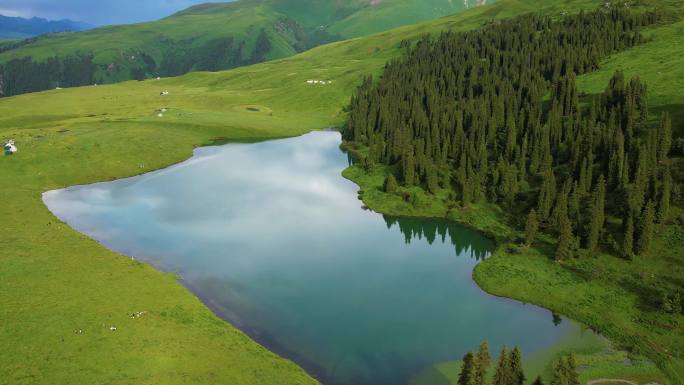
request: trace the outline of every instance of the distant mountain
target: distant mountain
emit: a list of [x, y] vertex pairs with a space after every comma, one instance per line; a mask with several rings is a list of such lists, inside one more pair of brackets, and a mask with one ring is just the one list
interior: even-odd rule
[[88, 24], [65, 19], [63, 20], [50, 20], [35, 17], [30, 19], [19, 17], [11, 17], [0, 15], [0, 39], [18, 39], [27, 38], [54, 32], [73, 32], [86, 30], [93, 27]]
[[465, 9], [467, 4], [462, 0], [241, 0], [232, 2], [200, 4], [158, 21], [146, 23], [103, 27], [77, 33], [48, 35], [0, 46], [0, 97], [54, 88], [99, 83], [111, 83], [133, 79], [175, 76], [192, 71], [217, 71], [290, 56], [321, 44], [370, 34], [409, 24], [453, 14]]

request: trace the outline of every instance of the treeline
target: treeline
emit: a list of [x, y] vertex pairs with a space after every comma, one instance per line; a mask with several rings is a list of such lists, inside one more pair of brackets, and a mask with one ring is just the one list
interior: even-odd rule
[[[345, 139], [369, 149], [365, 164], [370, 167], [377, 162], [396, 166], [398, 172], [387, 179], [386, 190], [396, 189], [397, 182], [404, 186], [420, 185], [432, 193], [443, 188], [452, 189], [464, 205], [481, 201], [495, 202], [517, 214], [522, 210], [529, 214], [527, 224], [528, 244], [535, 240], [539, 228], [559, 238], [556, 257], [561, 260], [576, 256], [581, 248], [590, 251], [603, 247], [626, 257], [649, 251], [655, 223], [665, 221], [668, 216], [673, 186], [669, 157], [672, 144], [671, 120], [666, 113], [655, 127], [649, 125], [646, 85], [638, 79], [626, 80], [622, 73], [617, 72], [603, 94], [583, 106], [575, 82], [575, 76], [596, 69], [601, 58], [643, 42], [639, 29], [661, 20], [659, 12], [633, 13], [618, 4], [594, 12], [568, 16], [557, 22], [547, 16], [531, 15], [495, 22], [476, 31], [464, 33], [445, 32], [437, 39], [424, 38], [408, 51], [406, 57], [387, 64], [382, 78], [376, 84], [368, 77], [352, 99]], [[607, 214], [621, 219], [620, 232], [604, 231]]]
[[[560, 261], [601, 249], [628, 259], [651, 250], [657, 223], [667, 223], [678, 186], [673, 180], [671, 156], [678, 151], [673, 141], [671, 116], [664, 112], [658, 123], [650, 123], [646, 85], [639, 78], [627, 79], [617, 71], [602, 94], [592, 97], [580, 95], [575, 76], [597, 69], [601, 58], [644, 42], [640, 29], [662, 20], [660, 12], [634, 13], [623, 6], [612, 4], [594, 12], [564, 17], [558, 21], [546, 16], [530, 15], [491, 23], [477, 31], [462, 33], [445, 32], [437, 39], [424, 38], [413, 46], [405, 41], [406, 57], [389, 62], [379, 82], [368, 77], [352, 98], [348, 125], [343, 134], [351, 146], [368, 149], [361, 163], [370, 170], [376, 162], [393, 166], [384, 186], [387, 193], [405, 194], [412, 191], [406, 187], [419, 186], [432, 193], [444, 188], [452, 191], [453, 201], [465, 206], [479, 202], [497, 203], [520, 220], [528, 246], [536, 242], [541, 231], [558, 239], [555, 257]], [[683, 310], [681, 293], [665, 292], [660, 304], [662, 310], [677, 313]]]
[[[510, 351], [504, 346], [501, 351], [492, 377], [491, 368], [492, 360], [486, 340], [480, 346], [476, 353], [469, 352], [464, 355], [459, 375], [457, 381], [457, 385], [524, 385], [526, 378], [523, 368], [522, 354], [517, 346]], [[575, 356], [571, 353], [560, 358], [554, 366], [550, 385], [580, 385]], [[541, 377], [537, 377], [532, 385], [545, 385]]]
[[0, 96], [10, 96], [30, 92], [40, 91], [57, 87], [68, 87], [81, 86], [95, 83], [95, 75], [98, 67], [94, 64], [92, 55], [74, 55], [63, 58], [50, 58], [42, 62], [36, 62], [29, 58], [14, 59], [0, 66]]

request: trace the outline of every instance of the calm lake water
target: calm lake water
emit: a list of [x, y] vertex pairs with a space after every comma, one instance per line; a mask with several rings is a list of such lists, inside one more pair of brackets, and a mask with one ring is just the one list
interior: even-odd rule
[[180, 272], [185, 284], [219, 314], [273, 350], [298, 362], [327, 384], [352, 385], [404, 385], [413, 374], [437, 362], [459, 358], [487, 338], [494, 352], [502, 345], [519, 345], [526, 355], [544, 350], [580, 327], [567, 320], [555, 326], [551, 312], [531, 305], [490, 296], [478, 288], [471, 278], [472, 268], [494, 245], [474, 231], [439, 220], [391, 219], [363, 209], [357, 197], [358, 187], [339, 175], [348, 164], [348, 157], [339, 150], [340, 136], [337, 132], [315, 132], [296, 138], [251, 144], [231, 144], [197, 149], [193, 158], [181, 164], [135, 178], [45, 193], [44, 201], [59, 218], [112, 249], [146, 261], [164, 270]]

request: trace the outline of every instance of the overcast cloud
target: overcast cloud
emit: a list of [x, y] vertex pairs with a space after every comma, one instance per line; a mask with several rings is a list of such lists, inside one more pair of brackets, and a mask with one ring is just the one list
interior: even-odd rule
[[195, 4], [206, 2], [209, 0], [0, 0], [0, 14], [7, 16], [31, 17], [36, 16], [51, 19], [62, 19], [66, 18], [96, 25], [131, 23], [158, 19]]

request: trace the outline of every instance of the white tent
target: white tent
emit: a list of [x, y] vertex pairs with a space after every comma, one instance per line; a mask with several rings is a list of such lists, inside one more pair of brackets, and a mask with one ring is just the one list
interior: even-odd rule
[[9, 140], [4, 146], [5, 155], [11, 155], [15, 154], [18, 150], [13, 140]]

